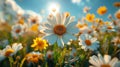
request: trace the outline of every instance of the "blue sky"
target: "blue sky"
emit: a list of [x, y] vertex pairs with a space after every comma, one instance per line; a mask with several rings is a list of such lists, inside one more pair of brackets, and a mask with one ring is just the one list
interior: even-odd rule
[[[51, 3], [56, 3], [60, 5], [60, 11], [58, 11], [62, 13], [65, 12], [70, 12], [72, 16], [75, 16], [76, 18], [77, 19], [82, 17], [86, 15], [87, 14], [83, 13], [83, 8], [86, 6], [91, 7], [91, 9], [89, 13], [93, 13], [97, 16], [95, 17], [104, 18], [102, 19], [106, 21], [107, 19], [108, 21], [107, 17], [109, 14], [113, 14], [111, 15], [114, 16], [114, 13], [119, 9], [113, 6], [114, 1], [115, 2], [120, 2], [120, 0], [81, 0], [81, 2], [77, 3], [73, 3], [72, 0], [15, 0], [17, 4], [21, 6], [23, 9], [28, 10], [32, 10], [40, 14], [41, 9], [42, 10], [46, 11], [45, 12], [44, 16], [47, 16], [49, 12], [49, 11], [48, 9]], [[108, 12], [104, 15], [103, 16], [99, 16], [96, 12], [97, 8], [101, 6], [106, 6], [108, 8]]]

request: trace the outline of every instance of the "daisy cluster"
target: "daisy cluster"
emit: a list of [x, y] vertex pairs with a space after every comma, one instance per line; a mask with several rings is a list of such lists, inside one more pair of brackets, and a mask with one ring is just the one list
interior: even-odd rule
[[[105, 21], [100, 18], [96, 17], [94, 13], [89, 13], [90, 9], [89, 7], [85, 7], [83, 10], [86, 14], [86, 16], [75, 21], [75, 16], [70, 16], [72, 15], [68, 12], [60, 13], [55, 10], [50, 14], [46, 17], [47, 21], [42, 21], [42, 17], [38, 14], [32, 11], [28, 10], [24, 10], [20, 7], [18, 6], [14, 0], [0, 0], [0, 15], [3, 17], [0, 17], [0, 67], [120, 67], [120, 9], [117, 10], [114, 17], [110, 15], [107, 17], [111, 20], [109, 21]], [[106, 6], [100, 6], [96, 11], [100, 16], [104, 16], [104, 14], [106, 14], [108, 10]], [[115, 7], [120, 8], [120, 2], [113, 3]]]

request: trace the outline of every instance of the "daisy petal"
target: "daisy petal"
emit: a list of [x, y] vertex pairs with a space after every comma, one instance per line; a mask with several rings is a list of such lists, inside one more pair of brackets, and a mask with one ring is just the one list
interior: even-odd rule
[[69, 23], [70, 17], [66, 18], [65, 16], [66, 19], [64, 23], [64, 25], [67, 25]]
[[74, 27], [75, 28], [71, 28], [67, 27], [67, 32], [73, 34], [80, 32], [79, 31], [79, 29]]
[[61, 24], [61, 17], [59, 13], [57, 13], [56, 16], [56, 20], [58, 24]]
[[62, 38], [58, 38], [57, 42], [58, 46], [63, 47], [64, 46], [64, 42], [63, 42]]
[[112, 57], [108, 55], [104, 55], [104, 59], [106, 64], [110, 62], [111, 58]]
[[53, 33], [53, 31], [48, 29], [44, 30], [44, 32], [50, 34], [48, 33]]
[[52, 34], [48, 35], [43, 38], [49, 41], [48, 42], [51, 44], [54, 44], [56, 41], [58, 37], [56, 36], [58, 35]]
[[68, 28], [75, 27], [77, 23], [78, 22], [73, 22], [69, 23], [66, 27]]
[[117, 63], [118, 59], [117, 58], [113, 58], [109, 63], [112, 67], [115, 67], [113, 66]]
[[105, 62], [102, 56], [100, 55], [102, 54], [98, 54], [98, 59], [99, 57], [100, 64], [104, 64]]
[[64, 34], [64, 36], [62, 37], [65, 44], [67, 44], [71, 38], [72, 39], [75, 40], [77, 38], [71, 34]]

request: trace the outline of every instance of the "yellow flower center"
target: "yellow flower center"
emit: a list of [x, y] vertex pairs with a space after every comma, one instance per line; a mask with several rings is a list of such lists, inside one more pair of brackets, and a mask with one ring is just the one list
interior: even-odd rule
[[108, 10], [103, 10], [102, 9], [101, 14], [105, 14], [107, 11]]
[[112, 67], [108, 64], [104, 64], [102, 65], [100, 66], [102, 67]]
[[91, 46], [91, 44], [92, 44], [90, 40], [85, 40], [85, 42], [87, 46]]
[[6, 49], [5, 55], [6, 57], [11, 56], [9, 55], [15, 51], [12, 49], [8, 49], [7, 51]]
[[21, 30], [20, 29], [16, 29], [15, 31], [16, 33], [20, 33]]
[[88, 19], [91, 20], [92, 20], [92, 16], [89, 16]]
[[42, 47], [44, 44], [44, 42], [42, 41], [38, 41], [37, 43], [39, 47]]
[[77, 24], [78, 29], [79, 28], [83, 28], [85, 26], [82, 24]]
[[23, 18], [19, 20], [18, 23], [23, 25], [24, 23], [24, 19]]
[[60, 36], [66, 33], [66, 27], [63, 25], [56, 25], [53, 30], [55, 34], [59, 35]]

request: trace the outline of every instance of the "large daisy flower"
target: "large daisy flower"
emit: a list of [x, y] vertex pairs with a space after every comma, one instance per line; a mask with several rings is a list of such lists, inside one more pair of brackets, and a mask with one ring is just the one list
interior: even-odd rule
[[85, 50], [85, 51], [89, 49], [89, 50], [93, 50], [91, 51], [97, 50], [97, 49], [99, 46], [99, 41], [98, 43], [97, 38], [95, 38], [87, 34], [81, 34], [79, 38], [80, 42], [79, 41], [79, 45], [81, 45], [81, 48]]
[[118, 62], [118, 59], [114, 57], [112, 60], [110, 55], [104, 55], [104, 57], [101, 56], [101, 54], [98, 54], [98, 56], [92, 55], [94, 56], [90, 57], [89, 62], [93, 65], [89, 67], [115, 67], [117, 62]]
[[12, 48], [10, 45], [5, 46], [7, 47], [2, 50], [0, 50], [0, 61], [4, 59], [6, 57], [11, 56], [15, 54], [24, 47], [22, 45], [21, 43], [16, 43], [12, 44]]
[[54, 44], [56, 41], [59, 46], [64, 46], [64, 44], [68, 44], [67, 43], [70, 39], [74, 40], [77, 38], [72, 34], [75, 34], [79, 32], [76, 26], [77, 23], [72, 21], [74, 20], [74, 19], [73, 15], [72, 18], [68, 12], [65, 13], [61, 15], [58, 13], [57, 12], [56, 16], [50, 15], [52, 16], [48, 17], [48, 23], [45, 23], [43, 27], [44, 31], [46, 34], [47, 35], [43, 38], [47, 39], [50, 44]]

